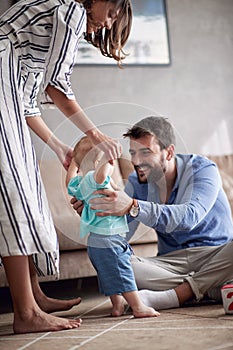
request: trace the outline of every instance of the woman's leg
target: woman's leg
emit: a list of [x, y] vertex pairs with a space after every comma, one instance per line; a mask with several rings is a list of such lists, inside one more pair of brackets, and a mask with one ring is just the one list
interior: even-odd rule
[[74, 299], [68, 300], [62, 300], [50, 298], [45, 295], [41, 289], [39, 284], [38, 277], [33, 262], [32, 257], [29, 257], [29, 264], [31, 283], [34, 297], [37, 303], [42, 310], [48, 313], [59, 311], [65, 311], [70, 309], [74, 306], [79, 304], [81, 302], [81, 298], [79, 297]]
[[14, 321], [13, 328], [15, 333], [27, 333], [31, 332], [54, 331], [76, 328], [81, 325], [81, 319], [74, 320], [70, 320], [57, 317], [48, 314], [41, 310], [35, 300], [33, 293], [30, 276], [29, 264], [29, 260], [28, 256], [9, 256], [2, 259], [9, 285], [14, 309]]

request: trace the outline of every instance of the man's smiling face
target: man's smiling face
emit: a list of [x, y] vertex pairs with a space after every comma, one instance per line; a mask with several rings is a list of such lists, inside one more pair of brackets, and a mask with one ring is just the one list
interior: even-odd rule
[[164, 175], [166, 171], [166, 165], [167, 149], [161, 149], [157, 139], [154, 135], [146, 135], [137, 139], [130, 138], [130, 147], [129, 151], [131, 156], [131, 160], [137, 173], [139, 182], [141, 183], [152, 182], [156, 182], [160, 180]]

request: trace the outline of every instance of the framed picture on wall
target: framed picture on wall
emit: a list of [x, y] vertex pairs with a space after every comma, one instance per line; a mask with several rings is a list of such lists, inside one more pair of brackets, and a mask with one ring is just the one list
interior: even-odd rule
[[[125, 46], [124, 51], [129, 54], [124, 61], [125, 65], [170, 65], [170, 55], [169, 38], [167, 18], [166, 4], [165, 0], [132, 0], [133, 10], [133, 24], [129, 39]], [[104, 56], [93, 46], [82, 39], [79, 44], [79, 48], [76, 61], [77, 65], [110, 65], [115, 64], [113, 60]]]

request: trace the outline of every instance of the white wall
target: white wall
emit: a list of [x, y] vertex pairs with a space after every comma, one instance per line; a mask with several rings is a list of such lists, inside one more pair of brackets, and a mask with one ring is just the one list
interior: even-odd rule
[[1, 0], [0, 14], [1, 14], [7, 10], [7, 8], [11, 5], [11, 1], [9, 0]]
[[[76, 66], [73, 73], [73, 87], [78, 100], [89, 116], [103, 131], [119, 138], [128, 125], [134, 123], [146, 115], [157, 112], [168, 117], [172, 122], [178, 132], [178, 151], [214, 154], [233, 153], [233, 142], [230, 138], [233, 134], [233, 67], [232, 63], [233, 53], [233, 0], [167, 0], [168, 19], [172, 62], [170, 66], [160, 67], [152, 66], [127, 67], [122, 70], [115, 66]], [[44, 116], [46, 121], [64, 141], [70, 144], [74, 143], [80, 132], [67, 122], [58, 111], [45, 111]], [[39, 155], [43, 150], [43, 145], [34, 137]]]

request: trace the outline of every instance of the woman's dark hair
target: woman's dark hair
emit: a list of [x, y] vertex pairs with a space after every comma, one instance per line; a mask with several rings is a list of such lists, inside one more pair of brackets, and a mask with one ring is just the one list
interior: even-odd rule
[[[104, 28], [99, 29], [96, 33], [86, 34], [85, 39], [94, 46], [100, 49], [102, 55], [115, 59], [119, 64], [127, 55], [124, 53], [123, 48], [127, 41], [131, 30], [132, 24], [132, 7], [131, 0], [102, 0], [107, 2], [108, 1], [116, 4], [116, 7], [120, 9], [117, 19], [113, 24], [111, 29]], [[86, 10], [91, 9], [92, 4], [94, 0], [81, 0], [82, 3]]]
[[124, 137], [130, 137], [128, 138], [138, 139], [144, 136], [149, 135], [154, 135], [157, 139], [159, 143], [161, 149], [167, 148], [167, 147], [172, 144], [176, 145], [176, 141], [173, 127], [166, 118], [162, 117], [151, 116], [143, 119], [136, 123], [132, 128], [128, 129], [126, 133], [123, 134]]

